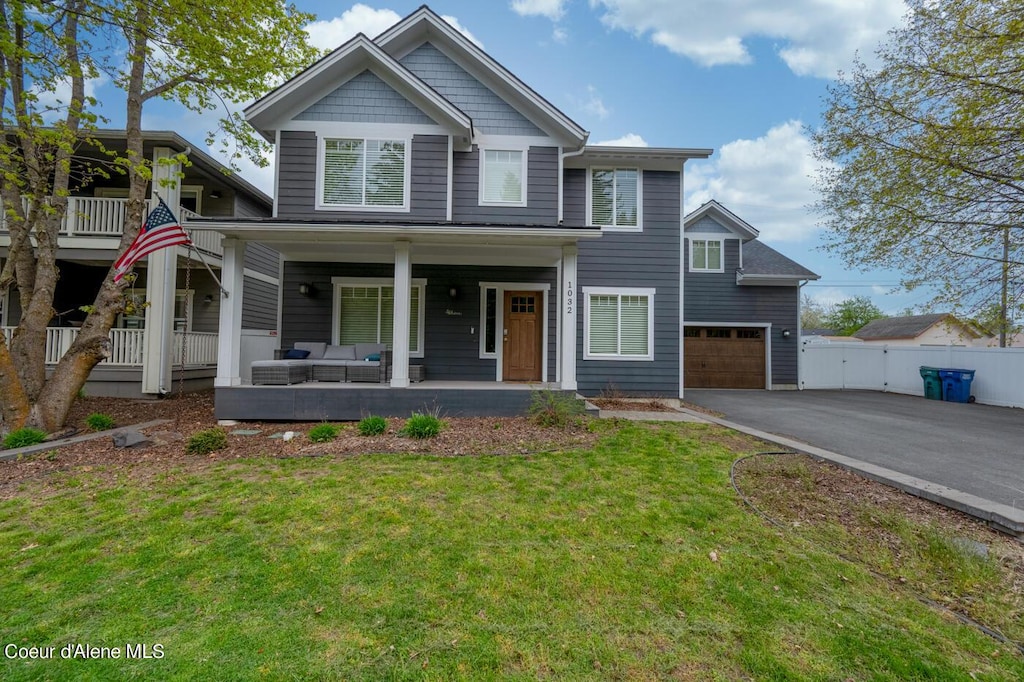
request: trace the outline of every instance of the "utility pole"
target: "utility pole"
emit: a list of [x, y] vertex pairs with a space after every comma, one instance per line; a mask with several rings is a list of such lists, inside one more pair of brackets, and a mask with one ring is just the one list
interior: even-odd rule
[[1006, 226], [1003, 230], [1003, 248], [1001, 290], [1000, 317], [1000, 324], [999, 347], [1005, 349], [1007, 341], [1007, 333], [1009, 325], [1008, 314], [1009, 257], [1010, 227]]

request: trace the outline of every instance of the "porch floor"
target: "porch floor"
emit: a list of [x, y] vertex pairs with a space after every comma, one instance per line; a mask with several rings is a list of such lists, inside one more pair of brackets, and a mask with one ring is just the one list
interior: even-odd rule
[[561, 391], [557, 384], [540, 382], [522, 383], [426, 380], [403, 388], [393, 388], [388, 384], [337, 382], [309, 382], [284, 386], [272, 385], [221, 387], [216, 388], [215, 413], [217, 420], [304, 421], [354, 421], [369, 415], [391, 417], [407, 417], [413, 412], [438, 412], [442, 417], [499, 416], [515, 416], [525, 414], [531, 402], [533, 390], [552, 390], [574, 395], [574, 391]]

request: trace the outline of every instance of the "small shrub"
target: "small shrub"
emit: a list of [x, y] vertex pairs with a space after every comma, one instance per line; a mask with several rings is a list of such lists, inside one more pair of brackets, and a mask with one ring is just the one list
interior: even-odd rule
[[566, 427], [580, 423], [585, 409], [584, 403], [573, 396], [553, 391], [534, 391], [528, 413], [533, 422], [544, 427]]
[[369, 416], [362, 419], [358, 424], [358, 429], [361, 436], [374, 436], [384, 434], [387, 430], [387, 422], [385, 418], [378, 416]]
[[405, 426], [401, 433], [406, 436], [419, 439], [431, 438], [437, 436], [443, 427], [443, 422], [435, 415], [418, 413], [414, 412], [406, 422]]
[[114, 427], [115, 425], [114, 419], [108, 415], [100, 413], [92, 413], [86, 419], [86, 424], [91, 431], [101, 431], [108, 430]]
[[29, 427], [24, 427], [12, 431], [4, 438], [3, 443], [4, 449], [13, 449], [35, 445], [41, 443], [45, 440], [46, 433], [40, 430]]
[[228, 444], [226, 433], [222, 430], [217, 428], [212, 428], [197, 432], [188, 439], [186, 446], [186, 454], [203, 455], [208, 454], [217, 450], [226, 448]]
[[322, 423], [312, 428], [308, 434], [308, 439], [314, 443], [324, 443], [332, 441], [337, 438], [341, 429], [337, 425], [326, 423]]

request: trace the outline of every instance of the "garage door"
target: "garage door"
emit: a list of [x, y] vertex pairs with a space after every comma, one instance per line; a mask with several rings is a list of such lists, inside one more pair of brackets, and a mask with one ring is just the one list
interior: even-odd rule
[[766, 384], [765, 369], [765, 330], [761, 328], [685, 327], [684, 332], [684, 352], [685, 364], [684, 385], [688, 388], [764, 388]]

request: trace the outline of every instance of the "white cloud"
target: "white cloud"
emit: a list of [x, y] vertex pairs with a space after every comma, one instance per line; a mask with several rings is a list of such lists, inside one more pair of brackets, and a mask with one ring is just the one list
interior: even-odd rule
[[830, 78], [835, 76], [837, 70], [849, 65], [856, 50], [868, 59], [889, 29], [898, 24], [906, 10], [903, 0], [863, 0], [856, 2], [845, 0], [788, 0], [784, 3], [771, 0], [590, 0], [591, 7], [604, 9], [601, 21], [609, 27], [626, 31], [638, 36], [649, 35], [652, 42], [706, 66], [749, 63], [752, 59], [744, 41], [757, 37], [781, 41], [777, 49], [781, 59], [798, 75], [811, 75]]
[[[362, 33], [372, 39], [385, 31], [402, 19], [401, 15], [390, 9], [374, 9], [359, 2], [343, 12], [340, 16], [311, 23], [304, 29], [310, 37], [311, 44], [323, 50], [334, 50], [357, 34]], [[453, 16], [442, 14], [442, 18], [471, 41], [482, 48], [482, 43]]]
[[[37, 98], [36, 110], [40, 112], [48, 111], [59, 116], [62, 116], [71, 100], [71, 81], [69, 77], [56, 82], [52, 87], [42, 90], [33, 87], [33, 91]], [[84, 93], [86, 97], [95, 97], [97, 89], [109, 82], [109, 78], [104, 74], [94, 78], [87, 78], [84, 83]], [[56, 116], [50, 115], [43, 115], [48, 121]]]
[[567, 31], [563, 28], [558, 26], [554, 26], [552, 34], [552, 39], [556, 42], [562, 44], [567, 43], [569, 35]]
[[825, 287], [818, 289], [814, 289], [808, 292], [808, 295], [813, 301], [826, 307], [831, 307], [855, 296], [837, 287]]
[[767, 241], [794, 241], [806, 238], [819, 231], [814, 218], [807, 207], [817, 199], [812, 185], [818, 163], [812, 157], [812, 142], [804, 133], [801, 121], [792, 120], [772, 128], [763, 136], [753, 140], [740, 139], [725, 144], [710, 162], [695, 163], [686, 167], [687, 213], [710, 199], [715, 199], [758, 229]]
[[604, 104], [602, 99], [594, 86], [588, 84], [587, 89], [588, 99], [583, 103], [582, 108], [585, 112], [594, 116], [600, 120], [604, 120], [611, 114]]
[[564, 14], [565, 0], [512, 0], [511, 5], [512, 10], [522, 16], [543, 16], [555, 21], [559, 20]]
[[621, 137], [614, 139], [592, 143], [596, 146], [612, 146], [635, 147], [649, 147], [648, 143], [639, 135], [634, 133], [627, 133]]
[[309, 35], [311, 44], [321, 49], [332, 50], [340, 46], [358, 33], [362, 33], [372, 39], [402, 19], [397, 13], [389, 9], [374, 9], [360, 3], [344, 11], [340, 16], [329, 19], [315, 21], [304, 28]]

